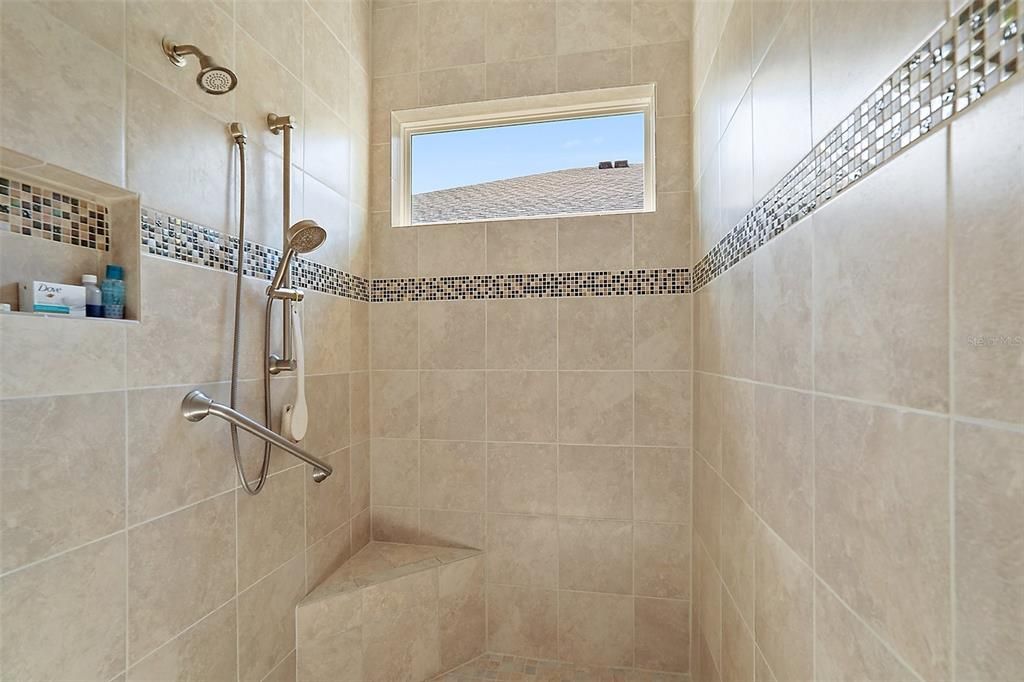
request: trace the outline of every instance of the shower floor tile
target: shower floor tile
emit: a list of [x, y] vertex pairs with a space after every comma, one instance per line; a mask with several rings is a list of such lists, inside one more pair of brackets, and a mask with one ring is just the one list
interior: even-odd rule
[[629, 669], [579, 665], [499, 654], [484, 654], [460, 667], [434, 678], [436, 682], [653, 682], [688, 682], [689, 676], [685, 674], [635, 670]]

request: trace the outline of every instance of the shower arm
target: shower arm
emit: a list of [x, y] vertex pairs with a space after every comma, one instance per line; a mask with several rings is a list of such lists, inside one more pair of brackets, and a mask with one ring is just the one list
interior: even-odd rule
[[182, 415], [190, 421], [197, 422], [211, 414], [227, 421], [267, 442], [280, 448], [314, 467], [312, 477], [315, 482], [321, 482], [333, 473], [332, 467], [293, 444], [287, 439], [230, 407], [216, 402], [201, 391], [193, 390], [185, 396], [181, 406]]

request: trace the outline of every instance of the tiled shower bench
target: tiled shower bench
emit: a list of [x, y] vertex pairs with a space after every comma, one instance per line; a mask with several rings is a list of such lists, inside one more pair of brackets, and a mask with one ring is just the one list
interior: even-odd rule
[[480, 550], [375, 542], [370, 543], [349, 559], [297, 605], [297, 675], [299, 682], [420, 682], [458, 666], [483, 653], [485, 625], [483, 554]]

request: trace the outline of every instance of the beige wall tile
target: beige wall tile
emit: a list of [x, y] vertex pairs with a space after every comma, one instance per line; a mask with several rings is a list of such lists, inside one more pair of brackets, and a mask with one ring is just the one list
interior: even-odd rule
[[555, 514], [557, 501], [557, 446], [549, 445], [506, 443], [487, 443], [487, 511], [535, 514]]
[[722, 620], [722, 678], [729, 680], [744, 680], [751, 682], [756, 678], [755, 661], [756, 653], [753, 635], [748, 625], [749, 621], [744, 621], [732, 599], [728, 595], [723, 599]]
[[634, 376], [635, 388], [635, 442], [640, 445], [688, 447], [691, 440], [691, 378], [689, 372], [636, 372]]
[[[309, 175], [303, 177], [303, 190], [302, 201], [304, 215], [313, 217], [321, 223], [327, 232], [326, 240], [321, 247], [307, 256], [308, 260], [351, 272], [349, 248], [349, 230], [350, 210], [349, 203], [345, 197]], [[344, 187], [344, 194], [348, 193], [349, 180], [347, 172], [341, 174], [340, 186]], [[347, 154], [341, 154], [342, 158], [346, 158]]]
[[61, 393], [75, 393], [87, 391], [107, 391], [125, 388], [125, 374], [123, 358], [124, 344], [124, 328], [114, 324], [98, 324], [93, 321], [68, 320], [23, 316], [1, 316], [0, 321], [0, 357], [4, 370], [0, 375], [0, 393], [4, 398]]
[[720, 472], [723, 478], [749, 506], [754, 502], [755, 461], [755, 425], [754, 420], [755, 398], [755, 388], [753, 384], [723, 378], [720, 382], [722, 430], [721, 435], [721, 465]]
[[691, 331], [691, 298], [687, 296], [636, 296], [634, 314], [635, 333], [634, 344], [634, 368], [645, 370], [687, 370], [690, 365], [690, 347], [688, 342]]
[[417, 372], [376, 371], [371, 373], [371, 431], [374, 436], [387, 437], [417, 437], [419, 433], [419, 377]]
[[419, 81], [419, 73], [409, 73], [390, 76], [373, 78], [371, 102], [371, 143], [389, 143], [391, 136], [391, 115], [393, 111], [414, 108], [418, 105]]
[[657, 83], [657, 117], [686, 115], [690, 114], [690, 84], [688, 70], [679, 66], [686, 63], [689, 53], [689, 43], [684, 41], [632, 47], [632, 79], [634, 83]]
[[350, 519], [351, 478], [350, 473], [350, 450], [346, 448], [323, 458], [326, 463], [334, 469], [333, 474], [320, 483], [313, 481], [310, 469], [303, 467], [297, 468], [305, 484], [305, 543], [307, 547], [336, 530]]
[[632, 264], [632, 223], [630, 215], [606, 215], [558, 219], [558, 243], [557, 247], [559, 271], [629, 269]]
[[634, 643], [633, 598], [629, 596], [594, 594], [560, 591], [559, 596], [558, 646], [560, 659], [600, 665], [629, 666], [633, 663]]
[[401, 508], [383, 507], [375, 505], [372, 508], [372, 539], [376, 541], [404, 543], [416, 543], [419, 539], [419, 510], [415, 508]]
[[344, 0], [308, 0], [311, 7], [334, 35], [341, 43], [351, 50], [352, 42], [353, 21], [351, 3]]
[[693, 18], [693, 3], [674, 0], [637, 0], [632, 3], [632, 41], [634, 45], [669, 42], [690, 37]]
[[486, 57], [488, 62], [509, 62], [554, 54], [556, 45], [556, 3], [552, 0], [528, 1], [498, 0], [487, 4], [487, 12]]
[[636, 651], [635, 665], [639, 668], [677, 672], [687, 671], [689, 666], [688, 646], [690, 618], [688, 602], [664, 599], [637, 598], [635, 602], [635, 639]]
[[633, 377], [631, 372], [559, 372], [559, 399], [558, 412], [560, 441], [571, 443], [609, 444], [630, 444], [633, 440]]
[[771, 44], [774, 40], [788, 14], [793, 7], [799, 4], [804, 0], [767, 0], [752, 3], [752, 23], [753, 27], [752, 44], [752, 62], [757, 69]]
[[[427, 679], [440, 671], [438, 609], [436, 600], [421, 598], [425, 594], [438, 594], [438, 575], [436, 571], [422, 571], [394, 580], [369, 587], [364, 591], [363, 618], [363, 648], [364, 674], [371, 679], [391, 680], [404, 679]], [[396, 642], [403, 642], [403, 656], [395, 656]]]
[[751, 56], [752, 16], [752, 3], [744, 2], [733, 2], [730, 9], [727, 5], [723, 11], [728, 14], [724, 27], [716, 56], [719, 63], [718, 80], [719, 118], [723, 131], [728, 127], [750, 81], [752, 72]]
[[804, 223], [793, 227], [757, 251], [753, 257], [754, 279], [754, 364], [755, 378], [764, 382], [810, 389], [812, 374], [812, 248], [813, 230], [809, 217]]
[[1024, 299], [1019, 295], [1024, 285], [1024, 238], [1020, 230], [1020, 217], [1024, 212], [1024, 174], [1021, 170], [1024, 148], [1016, 132], [1024, 125], [1024, 88], [1017, 84], [987, 103], [985, 107], [958, 120], [951, 129], [951, 214], [953, 237], [953, 387], [955, 411], [959, 414], [1024, 424], [1024, 397], [1018, 388], [1024, 383], [1024, 343], [971, 345], [971, 337], [1022, 335], [1020, 322], [1024, 317]]
[[235, 570], [236, 554], [234, 493], [228, 493], [129, 530], [127, 539], [128, 551], [128, 639], [129, 663], [135, 662], [232, 597], [235, 590]]
[[126, 679], [135, 682], [160, 679], [197, 679], [220, 680], [235, 679], [237, 675], [237, 637], [236, 604], [232, 601], [198, 622], [173, 640], [128, 670]]
[[[230, 452], [224, 453], [228, 431], [223, 424], [191, 424], [181, 419], [179, 407], [185, 391], [182, 387], [130, 391], [127, 403], [127, 476], [128, 522], [134, 524], [231, 489], [236, 484], [237, 476]], [[218, 401], [227, 402], [228, 392], [225, 384], [199, 387]], [[239, 443], [249, 451], [252, 443], [242, 434]]]
[[557, 221], [552, 219], [546, 220], [524, 220], [495, 222], [487, 224], [487, 271], [491, 273], [547, 272], [556, 270]]
[[304, 338], [306, 371], [311, 374], [348, 372], [351, 353], [350, 313], [351, 303], [349, 299], [317, 292], [306, 292], [303, 304], [303, 331], [308, 331]]
[[488, 513], [487, 518], [487, 574], [488, 582], [537, 587], [556, 588], [558, 579], [558, 525], [555, 518], [536, 516], [514, 516]]
[[394, 303], [371, 305], [370, 331], [372, 348], [371, 365], [374, 369], [418, 369], [419, 337], [418, 304], [414, 302], [394, 302]]
[[[702, 678], [718, 679], [718, 670], [721, 666], [722, 612], [723, 589], [721, 579], [708, 552], [700, 540], [694, 543], [694, 621], [697, 625], [698, 641], [697, 669]], [[701, 674], [701, 671], [713, 671], [714, 675]]]
[[306, 574], [307, 586], [311, 589], [320, 584], [346, 561], [353, 554], [351, 540], [351, 525], [346, 523], [307, 547], [306, 562]]
[[751, 98], [749, 89], [741, 99], [735, 114], [724, 133], [719, 148], [721, 167], [721, 228], [727, 232], [739, 223], [753, 205], [755, 198], [753, 186], [752, 137], [752, 119]]
[[419, 42], [421, 69], [434, 69], [484, 62], [486, 16], [487, 4], [473, 0], [431, 0], [420, 4]]
[[351, 509], [350, 516], [354, 516], [370, 506], [371, 484], [371, 442], [367, 441], [352, 446], [350, 454], [351, 480]]
[[811, 571], [762, 523], [757, 532], [756, 561], [756, 596], [754, 629], [757, 634], [757, 644], [771, 669], [780, 680], [812, 679], [813, 666], [812, 615], [813, 593], [813, 577]]
[[486, 67], [486, 97], [491, 98], [517, 97], [552, 93], [556, 91], [557, 69], [557, 58], [550, 56], [511, 62], [488, 63]]
[[634, 234], [634, 265], [639, 268], [668, 267], [677, 267], [678, 263], [690, 262], [691, 228], [691, 210], [692, 198], [690, 192], [663, 192], [656, 195], [657, 210], [653, 213], [634, 214], [633, 218]]
[[694, 411], [695, 430], [694, 441], [695, 450], [701, 454], [706, 461], [717, 467], [721, 465], [722, 431], [721, 411], [722, 407], [722, 390], [721, 385], [724, 379], [714, 375], [699, 373], [694, 375], [694, 389], [696, 396]]
[[0, 580], [0, 621], [4, 634], [0, 647], [0, 656], [5, 676], [22, 679], [110, 679], [125, 667], [125, 539], [122, 533], [17, 572], [8, 574]]
[[558, 455], [558, 511], [561, 515], [629, 519], [633, 513], [633, 449], [629, 447], [603, 447], [560, 445]]
[[546, 659], [556, 659], [558, 655], [557, 644], [558, 591], [505, 585], [489, 584], [487, 588], [487, 615], [488, 651]]
[[513, 300], [488, 300], [486, 306], [487, 334], [487, 368], [492, 369], [552, 369], [556, 368], [557, 348], [557, 301], [550, 299], [517, 299]]
[[557, 4], [557, 49], [559, 54], [590, 51], [597, 47], [611, 48], [629, 45], [631, 38], [630, 28], [631, 18], [630, 3], [623, 0], [560, 0]]
[[375, 505], [416, 507], [420, 504], [419, 489], [420, 476], [419, 455], [419, 442], [415, 440], [401, 440], [386, 438], [376, 438], [371, 441], [371, 468], [372, 474], [371, 499]]
[[384, 198], [384, 212], [376, 212], [371, 215], [371, 271], [374, 278], [388, 278], [415, 277], [417, 273], [418, 241], [415, 229], [409, 228], [392, 228], [390, 215], [387, 211], [389, 198]]
[[521, 371], [492, 371], [487, 373], [487, 440], [505, 441], [555, 442], [557, 436], [557, 405], [557, 372]]
[[484, 443], [441, 441], [423, 441], [420, 446], [421, 479], [421, 502], [424, 507], [436, 509], [449, 509], [467, 511], [484, 511], [486, 456]]
[[419, 346], [420, 367], [424, 369], [484, 369], [485, 337], [485, 300], [458, 301], [432, 301], [420, 303], [418, 307], [419, 317]]
[[560, 589], [608, 593], [633, 594], [633, 526], [631, 522], [621, 521], [559, 518], [559, 551], [558, 564]]
[[[631, 80], [631, 52], [629, 47], [618, 49], [611, 49], [573, 54], [560, 54], [557, 59], [557, 88], [559, 92], [567, 92], [628, 85]], [[575, 4], [600, 4], [583, 2]]]
[[558, 300], [558, 321], [559, 369], [630, 369], [633, 365], [633, 297], [626, 296], [594, 297], [564, 298]]
[[320, 18], [307, 3], [303, 3], [303, 79], [306, 85], [345, 121], [349, 120], [350, 73], [348, 53]]
[[[785, 176], [811, 149], [811, 76], [809, 43], [810, 21], [810, 2], [798, 2], [783, 23], [780, 33], [755, 74], [752, 87], [753, 119], [753, 200], [760, 199]], [[755, 14], [763, 10], [754, 7]], [[771, 4], [758, 2], [753, 5]]]
[[125, 8], [122, 3], [92, 2], [77, 2], [61, 0], [45, 2], [44, 7], [52, 14], [62, 20], [114, 54], [122, 54], [125, 42], [124, 27]]
[[110, 183], [123, 184], [124, 173], [122, 128], [124, 96], [124, 66], [118, 57], [103, 50], [96, 50], [90, 41], [34, 3], [17, 3], [5, 7], [2, 25], [3, 44], [0, 77], [6, 85], [4, 103], [0, 110], [0, 127], [4, 132], [5, 144], [25, 153]]
[[450, 440], [483, 440], [485, 433], [485, 373], [481, 371], [432, 371], [420, 373], [421, 396], [421, 434], [423, 438]]
[[305, 604], [296, 610], [297, 678], [305, 682], [338, 676], [342, 679], [363, 679], [362, 654], [362, 592], [346, 594], [340, 598]]
[[820, 582], [815, 583], [815, 641], [814, 645], [815, 667], [819, 678], [834, 680], [878, 679], [908, 681], [917, 679], [863, 623], [838, 600], [829, 589]]
[[[126, 131], [126, 176], [128, 188], [139, 193], [145, 205], [183, 216], [220, 231], [232, 232], [228, 209], [234, 202], [229, 184], [231, 155], [225, 149], [224, 122], [198, 109], [135, 70], [128, 70], [127, 82]], [[166, 171], [165, 158], [189, 158], [190, 173], [168, 174]]]
[[690, 566], [691, 553], [690, 549], [691, 529], [687, 525], [638, 523], [634, 524], [633, 568], [636, 594], [653, 597], [689, 598], [691, 573]]
[[[349, 196], [352, 164], [354, 140], [352, 134], [343, 117], [331, 109], [329, 105], [307, 88], [304, 109], [304, 170], [344, 197]], [[327, 203], [321, 200], [320, 205]]]
[[713, 562], [718, 566], [721, 531], [721, 482], [716, 472], [707, 464], [703, 458], [698, 456], [694, 458], [693, 508], [694, 520], [694, 528], [704, 545]]
[[[863, 0], [839, 3], [816, 3], [811, 31], [813, 138], [819, 141], [870, 92], [906, 55], [908, 48], [926, 37], [947, 15], [947, 4], [941, 0], [924, 0], [916, 2], [894, 2], [881, 5]], [[864, 44], [870, 44], [872, 49], [864, 49]]]
[[368, 508], [354, 517], [351, 522], [352, 536], [352, 550], [353, 554], [370, 542], [371, 538], [371, 510]]
[[243, 679], [261, 679], [266, 675], [295, 648], [295, 606], [305, 593], [304, 555], [299, 554], [249, 589], [238, 595], [239, 650], [239, 677]]
[[758, 385], [755, 394], [756, 444], [755, 449], [756, 509], [762, 520], [807, 562], [811, 560], [812, 539], [814, 444], [812, 430], [812, 399], [810, 395]]
[[420, 532], [417, 542], [422, 544], [457, 547], [482, 548], [485, 544], [485, 522], [483, 513], [445, 510], [421, 509], [420, 514]]
[[[754, 580], [756, 535], [758, 520], [752, 508], [728, 486], [721, 486], [721, 550], [720, 571], [724, 585], [728, 591], [731, 600], [744, 620], [749, 623], [754, 623]], [[725, 608], [725, 602], [730, 600], [723, 599], [723, 611]]]
[[348, 374], [335, 374], [314, 376], [307, 379], [307, 395], [317, 396], [310, 404], [309, 429], [302, 445], [312, 453], [328, 454], [348, 445], [350, 441], [349, 426], [350, 413], [349, 400], [350, 394]]
[[679, 523], [689, 523], [691, 518], [691, 454], [688, 449], [637, 447], [634, 451], [634, 516], [638, 520]]
[[350, 375], [350, 397], [349, 401], [351, 413], [350, 438], [351, 442], [356, 445], [367, 440], [370, 435], [370, 381], [368, 372], [354, 372]]
[[419, 67], [419, 8], [416, 4], [374, 9], [372, 23], [372, 63], [375, 77], [416, 71]]
[[658, 192], [677, 192], [686, 191], [691, 188], [690, 119], [685, 115], [675, 117], [659, 117], [656, 123], [657, 130], [656, 141], [656, 188]]
[[177, 43], [190, 43], [202, 46], [218, 45], [218, 51], [212, 55], [216, 61], [233, 68], [234, 25], [230, 14], [226, 13], [213, 2], [203, 1], [191, 3], [188, 12], [181, 12], [177, 2], [145, 0], [141, 2], [126, 3], [125, 12], [121, 18], [126, 44], [125, 58], [128, 65], [142, 72], [191, 103], [215, 114], [219, 119], [226, 120], [232, 116], [236, 97], [235, 91], [212, 98], [196, 87], [194, 67], [178, 69], [167, 69], [167, 59], [163, 52], [152, 48], [159, 44], [165, 34]]
[[815, 561], [818, 574], [881, 635], [888, 638], [909, 664], [927, 677], [949, 675], [950, 586], [949, 427], [947, 419], [825, 398], [814, 398], [815, 449]]
[[485, 98], [486, 76], [486, 68], [484, 64], [471, 65], [448, 68], [435, 71], [424, 71], [420, 73], [420, 90], [419, 105], [424, 106], [435, 106], [481, 100]]
[[369, 330], [370, 304], [365, 302], [350, 301], [350, 361], [349, 366], [353, 371], [369, 369], [370, 365], [369, 358], [370, 334]]
[[3, 570], [7, 571], [75, 547], [122, 529], [125, 522], [125, 396], [123, 392], [0, 401], [0, 433], [4, 434], [0, 463], [4, 523], [0, 531]]
[[473, 224], [459, 225], [436, 225], [418, 229], [419, 247], [419, 275], [425, 277], [436, 277], [457, 274], [482, 274], [486, 268], [486, 233], [484, 224]]
[[958, 675], [965, 678], [1012, 679], [1024, 673], [1024, 656], [1015, 635], [1024, 627], [1024, 603], [1020, 572], [1024, 551], [1019, 522], [1024, 516], [1024, 471], [1024, 435], [957, 422], [955, 426], [955, 484], [956, 526], [955, 530], [956, 630], [956, 666]]
[[440, 566], [438, 570], [438, 617], [439, 621], [441, 669], [447, 669], [463, 663], [483, 653], [486, 648], [486, 614], [484, 580], [484, 560], [482, 555]]
[[303, 55], [302, 51], [303, 11], [302, 3], [292, 0], [239, 0], [236, 4], [236, 20], [239, 25], [263, 45], [279, 61], [297, 76], [302, 77]]
[[[945, 219], [945, 136], [942, 130], [819, 211], [814, 218], [814, 262], [815, 388], [829, 393], [941, 411], [948, 408], [948, 261]], [[920, 243], [932, 243], [932, 248], [921, 250]], [[913, 343], [897, 343], [895, 339], [913, 339]]]

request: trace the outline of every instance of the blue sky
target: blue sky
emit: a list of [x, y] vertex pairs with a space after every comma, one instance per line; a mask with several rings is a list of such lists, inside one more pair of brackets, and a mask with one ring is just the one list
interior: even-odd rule
[[644, 136], [643, 113], [599, 117], [415, 135], [412, 139], [412, 194], [562, 169], [592, 166], [603, 160], [628, 159], [632, 164], [643, 161]]

